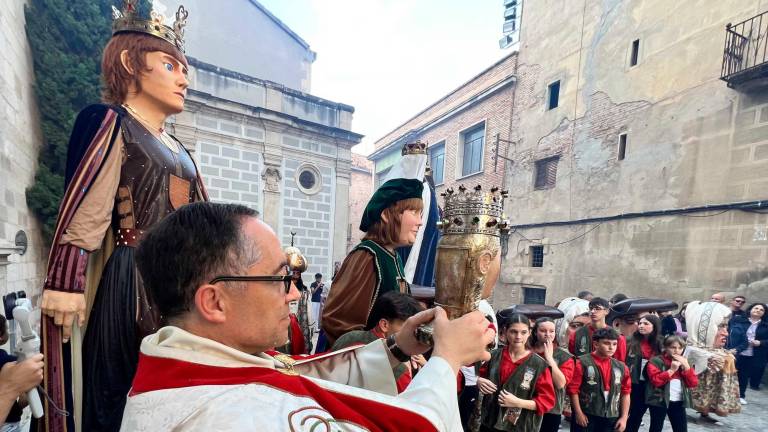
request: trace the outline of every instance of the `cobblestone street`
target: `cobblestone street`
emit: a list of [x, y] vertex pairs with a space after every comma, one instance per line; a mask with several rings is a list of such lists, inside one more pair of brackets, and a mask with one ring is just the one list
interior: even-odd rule
[[[739, 431], [762, 432], [768, 431], [768, 398], [768, 391], [765, 387], [760, 391], [747, 390], [747, 399], [749, 403], [742, 407], [742, 413], [723, 418], [712, 415], [713, 418], [720, 420], [723, 424], [722, 426], [698, 421], [698, 414], [692, 410], [688, 410], [688, 432], [718, 431]], [[668, 422], [665, 425], [664, 432], [672, 430]], [[646, 414], [646, 424], [649, 424], [649, 418]]]
[[[688, 409], [688, 432], [694, 432], [717, 431], [728, 431], [763, 432], [768, 431], [768, 390], [764, 389], [760, 391], [754, 391], [748, 390], [747, 395], [748, 405], [742, 406], [742, 412], [725, 418], [717, 416], [713, 414], [711, 417], [720, 421], [723, 425], [718, 425], [701, 421], [699, 421], [699, 414], [692, 410]], [[644, 419], [644, 426], [639, 430], [647, 432], [650, 422], [650, 415], [647, 413]], [[569, 423], [563, 421], [560, 431], [568, 431], [570, 426]], [[664, 426], [663, 432], [671, 432], [672, 429], [667, 419]]]

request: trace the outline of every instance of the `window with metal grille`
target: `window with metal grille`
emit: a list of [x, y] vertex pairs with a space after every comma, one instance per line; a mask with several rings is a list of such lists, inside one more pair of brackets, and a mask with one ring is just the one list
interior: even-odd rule
[[632, 42], [632, 44], [630, 62], [630, 66], [635, 66], [638, 64], [639, 54], [639, 43], [640, 43], [639, 39], [637, 39]]
[[480, 172], [482, 167], [482, 160], [484, 151], [485, 125], [484, 123], [461, 133], [463, 149], [462, 170], [462, 177]]
[[627, 141], [627, 135], [628, 134], [624, 133], [619, 135], [618, 152], [617, 159], [620, 161], [625, 160]]
[[553, 188], [556, 184], [557, 168], [559, 156], [555, 156], [537, 161], [535, 163], [535, 169], [534, 188], [536, 190]]
[[543, 267], [544, 254], [543, 245], [536, 245], [534, 246], [530, 246], [531, 267]]
[[546, 290], [545, 288], [523, 287], [523, 304], [545, 304]]
[[559, 104], [559, 99], [560, 81], [558, 80], [548, 85], [548, 110], [556, 108]]
[[435, 185], [439, 185], [444, 183], [445, 148], [445, 144], [443, 141], [428, 148], [429, 151], [430, 165], [432, 171], [432, 175]]

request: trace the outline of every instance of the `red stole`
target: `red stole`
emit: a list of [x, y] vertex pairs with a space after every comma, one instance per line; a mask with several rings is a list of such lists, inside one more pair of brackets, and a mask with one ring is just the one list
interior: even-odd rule
[[228, 385], [263, 384], [299, 397], [309, 397], [336, 419], [357, 424], [372, 431], [402, 431], [407, 430], [436, 431], [435, 426], [425, 418], [411, 411], [361, 397], [326, 389], [303, 376], [287, 375], [276, 370], [263, 367], [250, 367], [234, 368], [203, 365], [179, 360], [148, 356], [140, 353], [138, 368], [129, 397], [152, 391], [206, 385]]

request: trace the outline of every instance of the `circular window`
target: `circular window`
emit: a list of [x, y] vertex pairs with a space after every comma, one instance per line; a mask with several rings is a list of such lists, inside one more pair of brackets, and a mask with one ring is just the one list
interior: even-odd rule
[[322, 178], [318, 168], [316, 166], [309, 164], [303, 164], [296, 170], [296, 182], [299, 189], [304, 193], [309, 195], [318, 193], [322, 186]]
[[316, 182], [316, 177], [313, 172], [309, 170], [304, 170], [306, 171], [301, 172], [299, 178], [299, 183], [303, 189], [311, 189], [315, 186]]

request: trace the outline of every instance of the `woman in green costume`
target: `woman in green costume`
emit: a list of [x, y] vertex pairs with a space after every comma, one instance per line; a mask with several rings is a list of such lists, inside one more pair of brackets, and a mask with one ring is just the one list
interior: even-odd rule
[[360, 225], [360, 230], [366, 232], [362, 241], [346, 257], [334, 279], [333, 284], [322, 313], [322, 325], [330, 346], [344, 333], [355, 330], [362, 330], [365, 326], [373, 304], [381, 294], [391, 291], [411, 293], [404, 276], [403, 264], [396, 252], [397, 248], [412, 245], [415, 241], [419, 228], [422, 224], [422, 198], [423, 184], [420, 180], [399, 178], [387, 181], [375, 192], [366, 207]]

